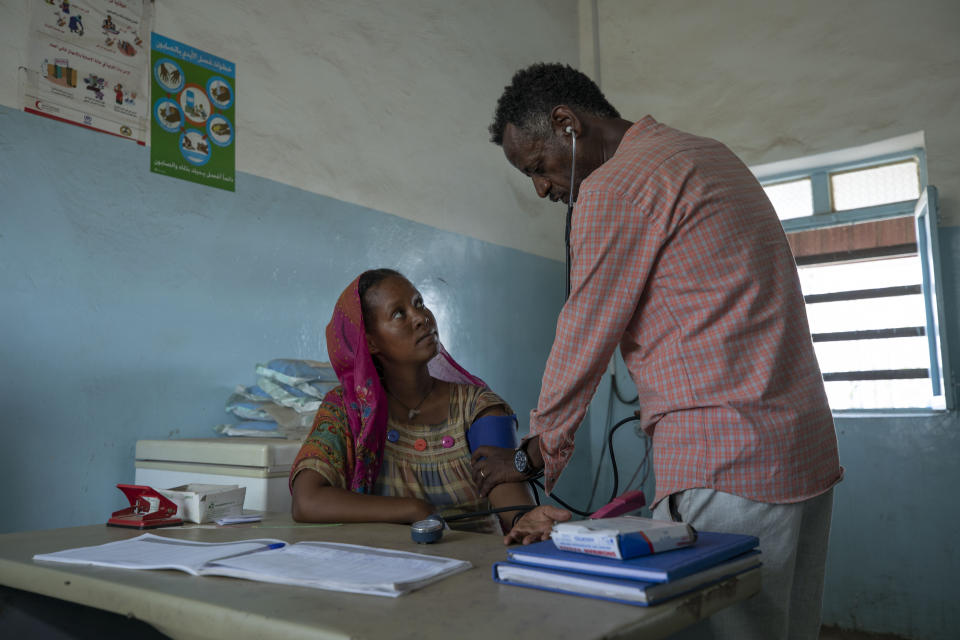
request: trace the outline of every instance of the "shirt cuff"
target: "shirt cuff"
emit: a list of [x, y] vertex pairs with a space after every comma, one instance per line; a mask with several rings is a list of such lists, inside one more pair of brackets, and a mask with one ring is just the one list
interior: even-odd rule
[[533, 426], [530, 434], [525, 440], [539, 435], [539, 442], [540, 452], [544, 462], [544, 484], [545, 492], [549, 495], [572, 456], [574, 449], [573, 436], [562, 431], [558, 433], [554, 430], [538, 430]]

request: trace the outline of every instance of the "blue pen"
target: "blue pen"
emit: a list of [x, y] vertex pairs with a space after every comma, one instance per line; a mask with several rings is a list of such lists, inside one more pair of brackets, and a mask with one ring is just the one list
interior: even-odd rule
[[259, 549], [255, 549], [224, 557], [215, 560], [212, 562], [217, 562], [238, 557], [241, 556], [264, 551], [278, 549], [286, 546], [286, 542], [279, 542], [275, 543], [271, 543]]

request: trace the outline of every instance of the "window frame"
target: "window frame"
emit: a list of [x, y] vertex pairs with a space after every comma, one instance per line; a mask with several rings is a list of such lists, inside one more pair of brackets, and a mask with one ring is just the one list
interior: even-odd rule
[[916, 159], [918, 164], [919, 189], [922, 194], [927, 184], [927, 172], [924, 148], [915, 147], [901, 151], [872, 156], [853, 161], [839, 162], [790, 171], [758, 176], [759, 183], [764, 186], [807, 178], [811, 179], [811, 186], [814, 214], [780, 221], [786, 233], [901, 216], [913, 215], [917, 200], [910, 200], [836, 212], [832, 210], [832, 201], [829, 174], [891, 164], [910, 159]]
[[915, 217], [917, 224], [917, 252], [921, 262], [922, 274], [922, 283], [927, 319], [928, 347], [930, 351], [930, 374], [933, 397], [943, 397], [943, 406], [937, 408], [951, 412], [956, 406], [956, 384], [954, 380], [955, 373], [951, 366], [946, 314], [944, 302], [943, 283], [940, 270], [939, 215], [938, 193], [935, 187], [928, 185], [922, 189], [915, 208]]
[[[938, 210], [936, 189], [927, 183], [926, 155], [923, 147], [912, 146], [893, 152], [865, 155], [856, 159], [797, 167], [793, 170], [757, 174], [758, 181], [764, 186], [805, 179], [810, 179], [813, 214], [780, 220], [785, 233], [819, 230], [837, 226], [908, 216], [914, 219], [916, 231], [916, 255], [920, 257], [930, 364], [929, 375], [931, 384], [930, 407], [858, 409], [830, 409], [834, 415], [845, 417], [889, 415], [929, 415], [955, 409], [954, 373], [950, 365], [944, 313], [942, 280], [940, 276], [939, 243], [937, 233]], [[918, 175], [919, 197], [915, 199], [841, 211], [833, 211], [830, 174], [887, 165], [916, 159]]]

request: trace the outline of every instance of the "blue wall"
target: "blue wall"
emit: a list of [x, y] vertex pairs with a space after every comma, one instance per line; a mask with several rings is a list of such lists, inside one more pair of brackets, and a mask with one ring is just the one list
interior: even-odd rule
[[960, 565], [957, 538], [960, 527], [956, 494], [960, 481], [957, 462], [960, 457], [960, 422], [955, 414], [923, 418], [836, 419], [841, 459], [847, 473], [836, 491], [825, 590], [824, 621], [841, 627], [893, 633], [918, 640], [955, 639], [960, 626], [960, 610], [957, 606]]
[[563, 264], [455, 234], [246, 174], [238, 175], [235, 195], [148, 173], [148, 149], [128, 142], [0, 106], [0, 361], [0, 420], [7, 443], [0, 450], [0, 478], [6, 496], [0, 532], [99, 523], [126, 503], [115, 484], [133, 481], [135, 441], [145, 438], [213, 437], [212, 425], [230, 421], [222, 406], [234, 385], [254, 383], [254, 364], [276, 357], [326, 359], [324, 329], [339, 291], [363, 269], [382, 266], [398, 267], [420, 288], [438, 317], [443, 342], [464, 366], [487, 380], [519, 413], [523, 432], [536, 397], [563, 295]]
[[[440, 320], [446, 345], [464, 365], [485, 378], [517, 408], [523, 427], [536, 396], [562, 298], [563, 268], [559, 263], [471, 239], [248, 175], [239, 175], [236, 195], [149, 174], [146, 150], [131, 143], [0, 107], [0, 420], [7, 443], [0, 450], [0, 477], [7, 496], [0, 531], [100, 523], [124, 502], [114, 484], [133, 480], [133, 447], [138, 438], [211, 437], [211, 426], [224, 421], [223, 404], [233, 385], [253, 383], [253, 364], [274, 357], [325, 358], [323, 331], [337, 294], [360, 270], [372, 266], [399, 266], [424, 291]], [[927, 640], [952, 638], [960, 627], [957, 534], [960, 529], [956, 493], [960, 480], [960, 420], [956, 413], [928, 416], [836, 419], [845, 479], [837, 488], [826, 583], [824, 623]], [[577, 434], [578, 453], [557, 491], [575, 506], [585, 507], [599, 454], [609, 395], [609, 378], [604, 378], [590, 413], [590, 427]], [[943, 227], [940, 232], [953, 363], [960, 363], [960, 227]], [[632, 424], [617, 435], [622, 487], [639, 462], [640, 440], [630, 435]], [[595, 507], [607, 502], [609, 468], [603, 469]], [[614, 401], [613, 418], [625, 417], [633, 409]], [[632, 384], [621, 378], [621, 390], [632, 394]]]

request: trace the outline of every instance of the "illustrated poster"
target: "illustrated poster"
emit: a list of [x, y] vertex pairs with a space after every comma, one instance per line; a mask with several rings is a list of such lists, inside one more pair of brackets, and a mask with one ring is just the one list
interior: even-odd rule
[[146, 43], [150, 30], [151, 4], [142, 0], [31, 0], [32, 26], [30, 37], [28, 74], [23, 85], [23, 107], [27, 111], [145, 143], [148, 118], [147, 77], [149, 56]]
[[236, 76], [234, 63], [154, 33], [151, 38], [151, 171], [231, 191], [235, 190], [235, 135]]

